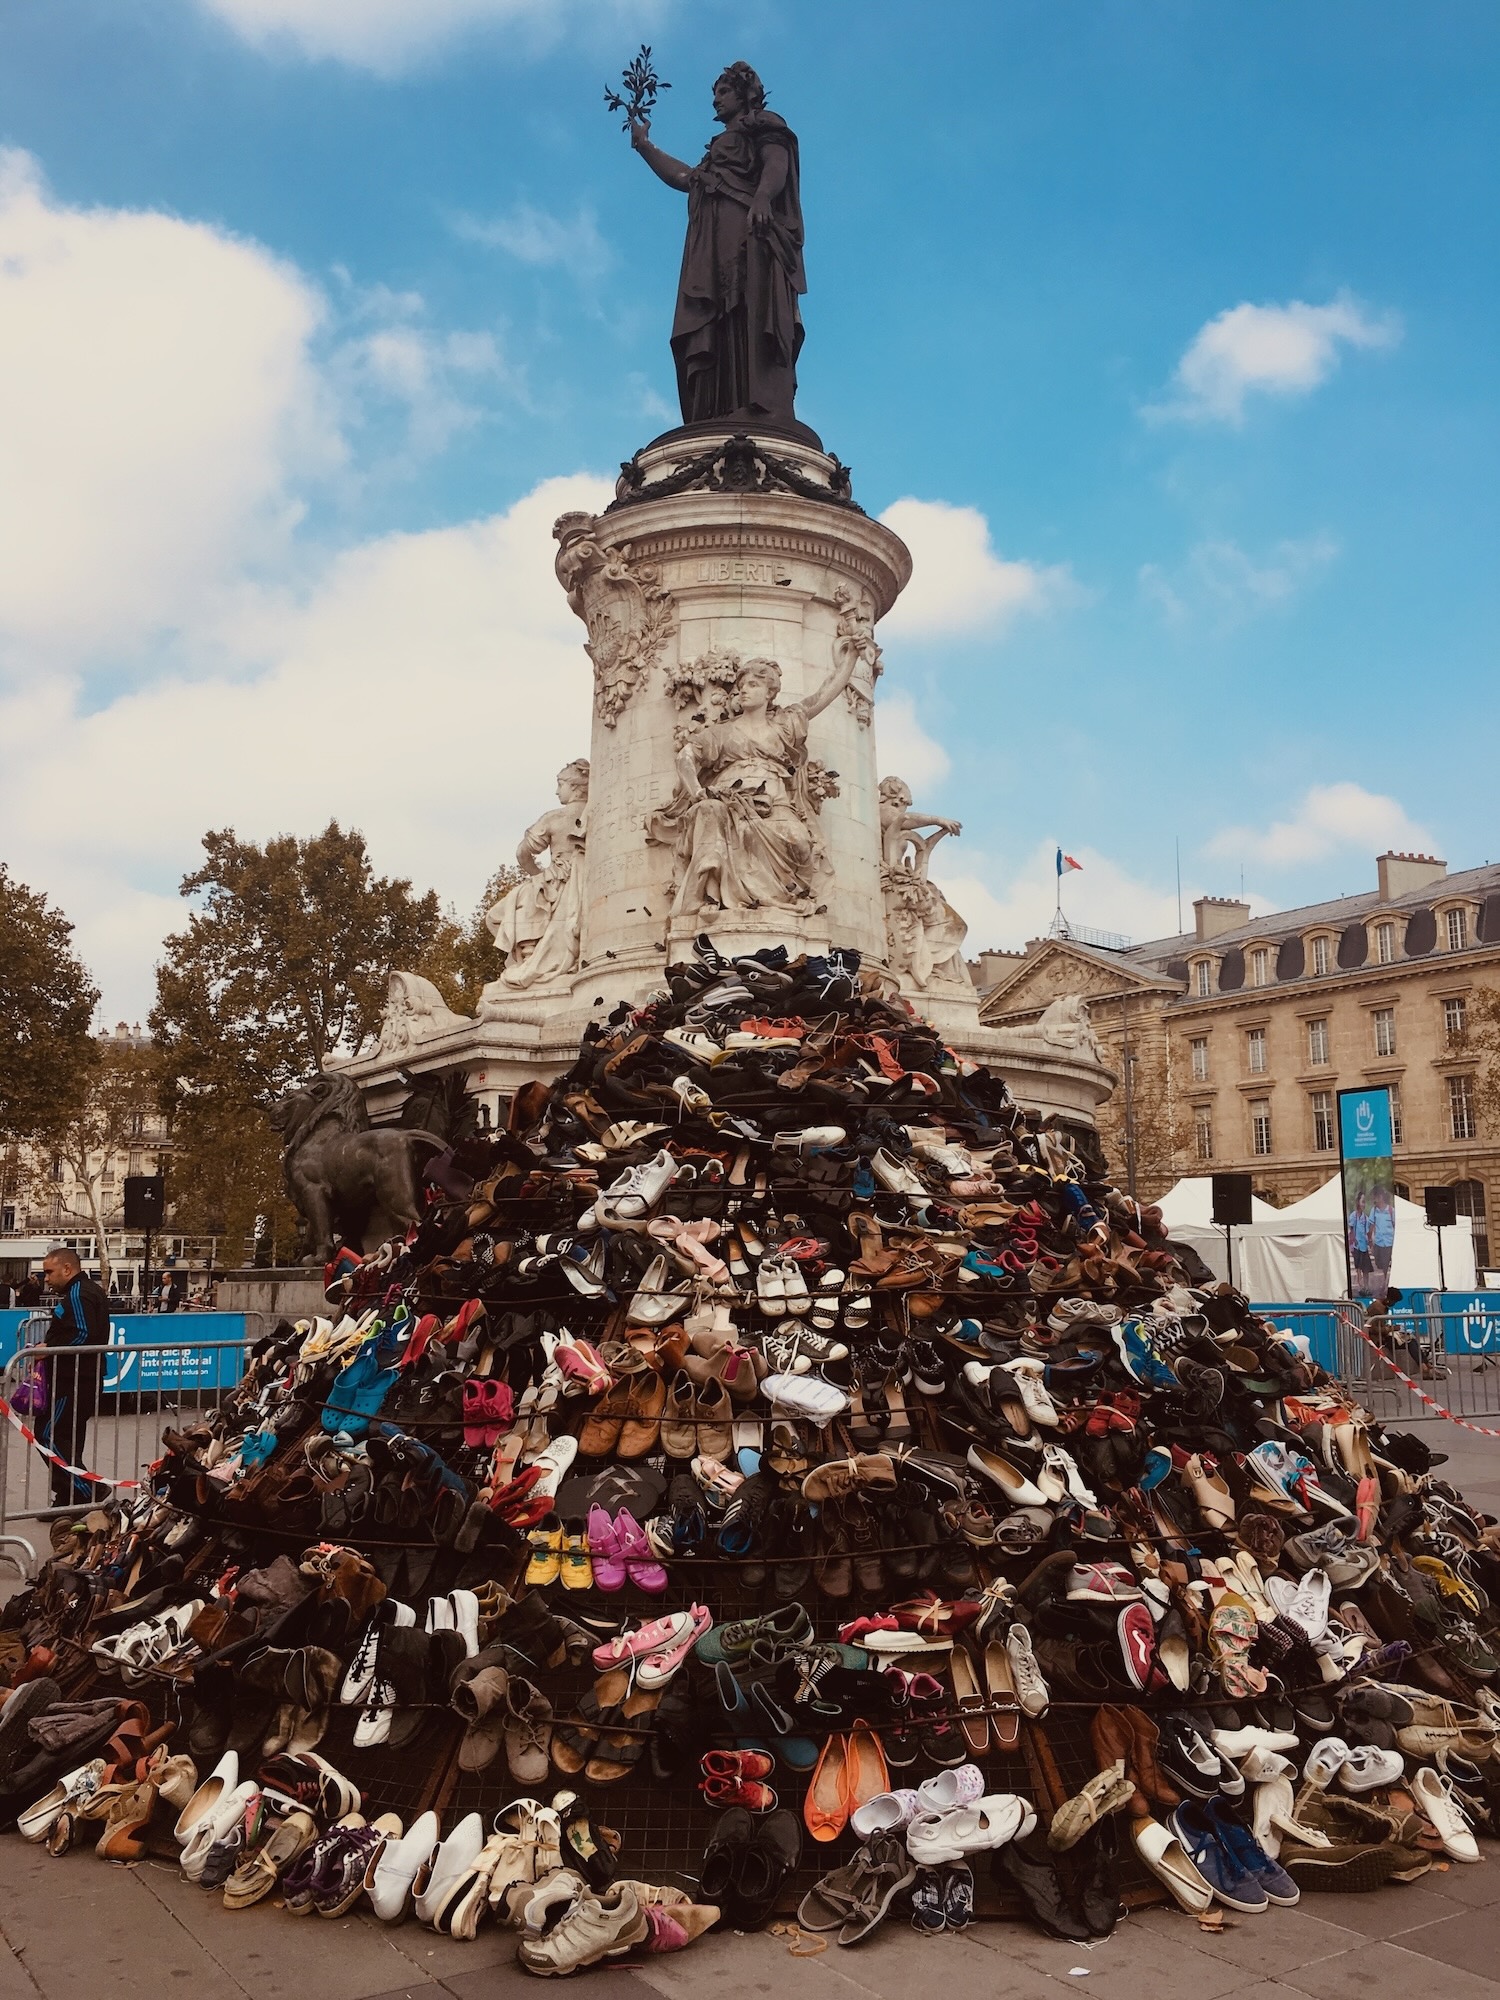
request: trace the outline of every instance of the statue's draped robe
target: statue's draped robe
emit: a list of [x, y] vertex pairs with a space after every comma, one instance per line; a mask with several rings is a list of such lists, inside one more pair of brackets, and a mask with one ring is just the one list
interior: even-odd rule
[[[797, 299], [805, 290], [797, 140], [780, 116], [764, 110], [747, 114], [712, 140], [700, 165], [693, 170], [688, 191], [688, 223], [672, 340], [684, 423], [729, 418], [794, 423], [795, 365], [804, 335]], [[787, 169], [783, 187], [771, 202], [771, 222], [763, 235], [750, 233], [748, 212], [771, 148], [784, 151]]]

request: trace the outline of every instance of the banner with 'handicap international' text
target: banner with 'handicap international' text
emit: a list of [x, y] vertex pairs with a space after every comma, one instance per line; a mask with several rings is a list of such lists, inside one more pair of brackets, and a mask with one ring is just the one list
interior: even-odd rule
[[1337, 1095], [1345, 1240], [1351, 1298], [1367, 1300], [1381, 1296], [1389, 1287], [1396, 1226], [1395, 1182], [1390, 1091], [1385, 1087], [1342, 1090]]

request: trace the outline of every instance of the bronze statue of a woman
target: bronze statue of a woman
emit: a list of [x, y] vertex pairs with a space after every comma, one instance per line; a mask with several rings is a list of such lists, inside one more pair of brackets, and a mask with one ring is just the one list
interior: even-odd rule
[[642, 112], [629, 118], [632, 145], [662, 181], [688, 194], [688, 223], [672, 337], [683, 421], [687, 424], [723, 419], [752, 429], [757, 423], [801, 431], [794, 414], [796, 360], [804, 335], [797, 298], [805, 289], [797, 139], [781, 117], [765, 108], [765, 90], [751, 66], [737, 61], [720, 74], [713, 91], [714, 113], [723, 125], [696, 168], [676, 159], [650, 143], [650, 118]]

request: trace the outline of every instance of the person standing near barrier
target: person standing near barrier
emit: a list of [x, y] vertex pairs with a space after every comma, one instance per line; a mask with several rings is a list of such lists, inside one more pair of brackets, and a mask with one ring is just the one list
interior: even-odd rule
[[[49, 1350], [49, 1401], [42, 1441], [69, 1465], [86, 1465], [88, 1421], [97, 1414], [110, 1331], [109, 1297], [83, 1270], [77, 1253], [66, 1246], [53, 1246], [43, 1258], [43, 1274], [56, 1299], [44, 1344]], [[51, 1497], [55, 1506], [83, 1505], [94, 1497], [94, 1487], [53, 1466], [51, 1470]]]

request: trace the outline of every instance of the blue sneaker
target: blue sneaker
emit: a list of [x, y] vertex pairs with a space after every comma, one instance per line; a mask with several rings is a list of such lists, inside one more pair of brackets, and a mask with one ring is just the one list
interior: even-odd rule
[[1162, 1359], [1148, 1338], [1139, 1319], [1127, 1319], [1112, 1329], [1113, 1342], [1127, 1371], [1139, 1384], [1152, 1389], [1180, 1387], [1178, 1378]]
[[1246, 1870], [1220, 1838], [1218, 1825], [1206, 1806], [1188, 1800], [1172, 1814], [1170, 1824], [1186, 1854], [1212, 1890], [1215, 1900], [1236, 1911], [1249, 1914], [1261, 1914], [1269, 1907], [1270, 1896], [1257, 1878]]
[[1270, 1902], [1289, 1907], [1300, 1901], [1300, 1888], [1277, 1861], [1270, 1857], [1222, 1799], [1209, 1801], [1200, 1808], [1206, 1819], [1212, 1822], [1220, 1842], [1243, 1872], [1256, 1880]]

